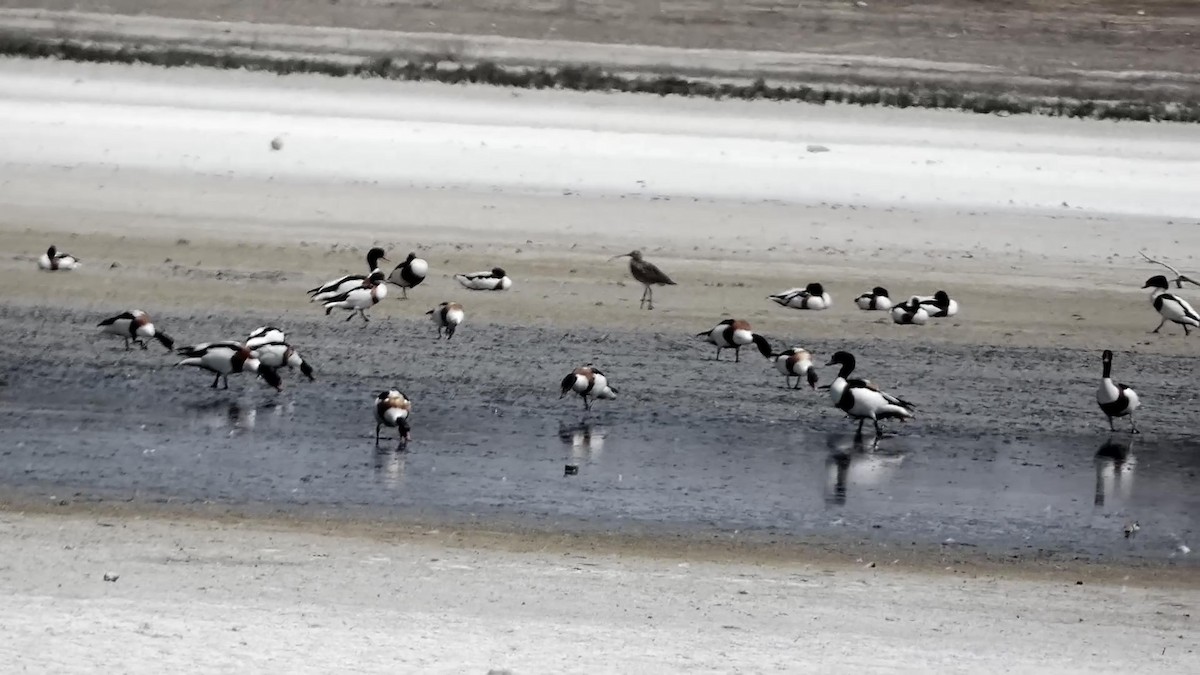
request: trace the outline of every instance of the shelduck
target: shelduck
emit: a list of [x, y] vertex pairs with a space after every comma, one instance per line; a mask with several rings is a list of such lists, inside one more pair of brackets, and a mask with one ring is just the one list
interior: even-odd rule
[[138, 344], [143, 350], [148, 348], [148, 340], [152, 338], [157, 340], [169, 351], [174, 349], [174, 340], [165, 333], [158, 330], [145, 311], [134, 309], [102, 321], [97, 325], [103, 333], [119, 336], [123, 338], [126, 352], [130, 349], [130, 343]]
[[455, 275], [455, 279], [465, 288], [472, 290], [499, 291], [508, 290], [512, 285], [512, 281], [507, 275], [504, 269], [495, 266], [492, 270]]
[[278, 391], [282, 389], [280, 377], [272, 368], [262, 365], [243, 344], [235, 341], [224, 341], [220, 342], [205, 343], [179, 348], [177, 353], [185, 358], [175, 365], [197, 367], [216, 374], [211, 388], [215, 389], [220, 381], [224, 379], [224, 389], [228, 389], [228, 374], [250, 372], [256, 373]]
[[354, 289], [361, 287], [372, 274], [380, 270], [378, 265], [380, 261], [388, 261], [382, 248], [374, 247], [369, 250], [366, 257], [368, 269], [368, 273], [364, 275], [351, 274], [340, 277], [308, 291], [311, 302], [327, 302]]
[[428, 271], [427, 261], [418, 257], [415, 252], [410, 252], [404, 261], [394, 268], [388, 277], [387, 281], [401, 288], [403, 301], [407, 299], [407, 290], [421, 284], [426, 278]]
[[40, 269], [47, 271], [69, 271], [74, 270], [81, 266], [81, 260], [67, 253], [58, 251], [55, 246], [50, 246], [46, 252], [39, 258], [38, 265]]
[[854, 300], [859, 309], [867, 311], [888, 311], [894, 306], [888, 292], [885, 288], [877, 286], [873, 288], [870, 292], [862, 294]]
[[438, 338], [441, 339], [444, 329], [447, 340], [451, 339], [457, 327], [466, 318], [462, 305], [456, 302], [441, 302], [437, 308], [429, 310], [426, 314], [431, 316], [433, 321], [438, 326]]
[[939, 290], [932, 296], [919, 298], [920, 304], [926, 311], [930, 318], [943, 318], [955, 316], [958, 312], [958, 302], [950, 298], [948, 294], [943, 290]]
[[310, 364], [289, 344], [283, 341], [264, 342], [258, 339], [252, 348], [250, 341], [245, 345], [251, 350], [252, 356], [258, 359], [261, 365], [277, 370], [284, 367], [299, 369], [301, 373], [311, 381], [315, 380], [314, 370]]
[[617, 390], [610, 385], [605, 375], [590, 363], [585, 366], [575, 369], [561, 381], [561, 390], [560, 399], [573, 391], [583, 399], [585, 410], [590, 410], [593, 400], [611, 400], [616, 398]]
[[858, 433], [861, 434], [864, 422], [868, 419], [873, 421], [877, 437], [883, 433], [879, 425], [879, 419], [897, 418], [903, 421], [914, 416], [914, 405], [881, 390], [872, 382], [860, 379], [847, 379], [856, 367], [855, 356], [845, 351], [837, 351], [827, 365], [841, 365], [838, 376], [830, 385], [830, 396], [834, 406], [843, 411], [852, 418], [859, 420]]
[[[799, 390], [802, 377], [806, 380], [809, 387], [815, 389], [819, 378], [818, 374], [813, 366], [810, 353], [802, 348], [794, 347], [774, 356], [775, 364], [778, 371], [786, 376], [786, 386]], [[795, 386], [791, 382], [792, 377], [796, 378]]]
[[753, 343], [764, 357], [771, 358], [772, 350], [769, 342], [762, 336], [752, 332], [750, 324], [743, 320], [725, 319], [708, 331], [698, 333], [696, 337], [704, 337], [709, 342], [717, 346], [716, 360], [719, 360], [720, 354], [723, 349], [733, 349], [735, 353], [735, 362], [740, 362], [740, 348]]
[[1151, 301], [1155, 309], [1162, 317], [1159, 325], [1152, 332], [1157, 334], [1167, 321], [1182, 325], [1185, 331], [1185, 335], [1190, 335], [1190, 327], [1200, 327], [1200, 316], [1187, 301], [1180, 297], [1167, 292], [1169, 285], [1165, 275], [1157, 275], [1147, 280], [1142, 289], [1149, 288]]
[[1111, 350], [1104, 350], [1102, 354], [1102, 378], [1096, 393], [1096, 399], [1101, 409], [1107, 416], [1111, 431], [1115, 431], [1113, 418], [1129, 416], [1131, 426], [1131, 433], [1139, 433], [1132, 413], [1140, 406], [1139, 397], [1133, 389], [1123, 384], [1114, 383], [1111, 377], [1112, 362], [1113, 354]]
[[379, 446], [381, 428], [385, 426], [397, 429], [399, 438], [398, 450], [404, 450], [411, 439], [411, 430], [409, 420], [412, 405], [411, 400], [398, 390], [392, 389], [380, 393], [375, 399], [374, 414], [376, 422], [375, 439], [375, 446]]
[[891, 309], [891, 316], [894, 323], [904, 325], [925, 325], [929, 319], [929, 315], [926, 309], [921, 303], [919, 298], [914, 296], [906, 302], [898, 304]]
[[356, 313], [362, 317], [365, 325], [369, 320], [365, 312], [387, 296], [387, 288], [382, 271], [375, 270], [361, 286], [331, 298], [324, 303], [326, 316], [330, 314], [334, 308], [348, 310], [350, 313], [346, 320], [351, 320]]
[[824, 310], [831, 306], [832, 302], [831, 296], [824, 289], [821, 283], [809, 283], [805, 288], [794, 288], [768, 296], [769, 299], [782, 306], [800, 310]]

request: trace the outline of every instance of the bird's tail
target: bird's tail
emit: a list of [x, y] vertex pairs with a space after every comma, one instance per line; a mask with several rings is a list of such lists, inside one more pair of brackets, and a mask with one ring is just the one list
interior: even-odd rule
[[876, 412], [877, 419], [884, 419], [891, 418], [904, 419], [913, 418], [914, 414], [911, 409], [898, 405], [889, 404]]
[[186, 358], [175, 364], [176, 367], [181, 366], [187, 366], [202, 367], [202, 359], [198, 358]]

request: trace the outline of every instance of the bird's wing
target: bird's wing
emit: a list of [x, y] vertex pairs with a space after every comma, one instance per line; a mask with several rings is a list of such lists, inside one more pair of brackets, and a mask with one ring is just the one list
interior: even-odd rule
[[110, 325], [119, 320], [132, 320], [135, 318], [132, 312], [126, 311], [116, 316], [108, 318], [99, 323], [98, 326], [105, 326]]

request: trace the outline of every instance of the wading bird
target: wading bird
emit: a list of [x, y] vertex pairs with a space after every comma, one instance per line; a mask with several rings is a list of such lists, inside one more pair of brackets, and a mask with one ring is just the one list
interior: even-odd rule
[[895, 324], [910, 325], [923, 325], [927, 323], [929, 318], [929, 314], [918, 297], [914, 296], [907, 302], [898, 304], [891, 309], [891, 316]]
[[157, 340], [169, 351], [174, 349], [174, 341], [171, 337], [157, 329], [146, 312], [135, 309], [104, 320], [98, 324], [101, 332], [118, 336], [124, 339], [126, 352], [130, 349], [130, 343], [138, 344], [143, 350], [148, 348], [148, 340], [152, 338]]
[[831, 306], [832, 302], [831, 296], [824, 289], [821, 283], [808, 283], [805, 288], [793, 288], [768, 296], [769, 299], [784, 307], [800, 310], [823, 310]]
[[919, 298], [920, 306], [925, 309], [930, 318], [942, 318], [955, 316], [958, 311], [958, 302], [950, 298], [948, 294], [943, 290], [939, 290], [932, 296]]
[[402, 300], [407, 300], [407, 290], [416, 287], [424, 281], [428, 272], [428, 265], [426, 261], [418, 257], [415, 252], [410, 252], [405, 260], [392, 270], [387, 280], [402, 289]]
[[395, 389], [382, 392], [375, 398], [374, 413], [376, 422], [375, 439], [375, 447], [379, 446], [381, 428], [385, 426], [396, 428], [399, 436], [398, 451], [404, 450], [411, 439], [411, 428], [408, 420], [412, 406], [411, 401], [401, 392]]
[[851, 418], [858, 419], [859, 424], [857, 433], [861, 434], [864, 422], [869, 418], [873, 421], [877, 437], [883, 433], [879, 425], [879, 419], [897, 418], [903, 420], [914, 417], [914, 405], [880, 390], [873, 382], [860, 379], [848, 379], [856, 364], [854, 355], [844, 351], [834, 353], [827, 365], [841, 365], [837, 378], [830, 385], [830, 396], [835, 407], [847, 413]]
[[447, 341], [451, 339], [457, 327], [466, 318], [462, 305], [456, 302], [441, 302], [437, 308], [429, 310], [426, 314], [431, 315], [433, 322], [438, 326], [438, 338], [441, 339], [444, 329]]
[[489, 271], [482, 271], [455, 275], [455, 279], [465, 288], [470, 290], [501, 291], [508, 290], [512, 285], [512, 281], [507, 275], [503, 268], [496, 267]]
[[1131, 433], [1139, 433], [1132, 413], [1140, 406], [1139, 397], [1133, 389], [1123, 384], [1114, 383], [1111, 377], [1111, 373], [1113, 353], [1109, 350], [1104, 350], [1102, 354], [1102, 378], [1096, 394], [1097, 401], [1101, 409], [1107, 416], [1111, 431], [1115, 431], [1113, 417], [1130, 417]]
[[378, 266], [379, 260], [388, 261], [382, 248], [375, 247], [370, 249], [366, 256], [368, 271], [367, 275], [360, 275], [350, 274], [328, 282], [316, 288], [308, 290], [311, 302], [327, 302], [354, 289], [361, 287], [371, 274], [380, 270]]
[[329, 299], [324, 305], [327, 316], [335, 308], [351, 311], [346, 321], [351, 320], [356, 313], [363, 318], [364, 324], [370, 320], [366, 315], [365, 311], [384, 299], [387, 294], [387, 286], [382, 272], [376, 269], [361, 286]]
[[771, 358], [772, 354], [770, 343], [762, 336], [752, 332], [750, 324], [744, 320], [725, 319], [708, 331], [698, 333], [696, 337], [704, 337], [709, 342], [717, 346], [716, 360], [719, 360], [720, 354], [723, 349], [733, 349], [735, 353], [735, 362], [740, 362], [740, 348], [753, 343], [764, 357]]
[[1158, 333], [1168, 320], [1183, 326], [1186, 335], [1190, 335], [1190, 327], [1200, 327], [1200, 317], [1190, 304], [1182, 298], [1167, 292], [1169, 285], [1165, 276], [1157, 275], [1147, 280], [1142, 289], [1151, 288], [1150, 296], [1153, 306], [1162, 317], [1159, 325], [1151, 333]]
[[862, 294], [854, 300], [859, 309], [870, 311], [886, 311], [891, 309], [893, 304], [886, 289], [881, 287], [874, 287], [870, 292]]
[[605, 375], [589, 363], [585, 366], [575, 369], [561, 381], [561, 390], [560, 399], [573, 391], [583, 399], [585, 410], [590, 410], [593, 400], [611, 400], [616, 398], [617, 390], [610, 386]]
[[652, 285], [677, 285], [672, 279], [655, 265], [645, 260], [640, 250], [634, 250], [629, 253], [615, 256], [609, 260], [616, 260], [622, 257], [630, 257], [630, 262], [629, 266], [631, 275], [639, 282], [644, 285], [644, 290], [639, 307], [644, 307], [649, 310], [653, 310], [653, 296]]
[[233, 341], [206, 343], [179, 348], [177, 353], [185, 358], [175, 365], [197, 367], [216, 374], [211, 388], [215, 389], [220, 381], [224, 379], [224, 389], [228, 389], [228, 375], [233, 373], [250, 372], [256, 373], [277, 390], [282, 390], [280, 377], [272, 368], [262, 365], [243, 344]]
[[[806, 379], [807, 384], [815, 390], [819, 377], [813, 366], [810, 353], [800, 347], [794, 347], [774, 356], [775, 364], [778, 371], [786, 376], [786, 385], [794, 389], [800, 388], [802, 378]], [[795, 386], [791, 382], [792, 377], [796, 378]]]
[[261, 365], [269, 367], [275, 370], [283, 367], [297, 368], [311, 381], [315, 380], [313, 368], [291, 345], [286, 342], [286, 337], [280, 329], [268, 326], [259, 328], [252, 332], [245, 345], [250, 350], [253, 357], [258, 359]]
[[67, 253], [57, 251], [56, 246], [50, 246], [45, 254], [39, 258], [38, 265], [40, 269], [48, 271], [70, 271], [78, 268], [81, 264], [81, 260]]

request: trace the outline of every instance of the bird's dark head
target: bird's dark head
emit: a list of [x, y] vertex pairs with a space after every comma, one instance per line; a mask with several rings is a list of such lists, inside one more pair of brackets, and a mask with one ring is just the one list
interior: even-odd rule
[[888, 297], [889, 295], [887, 289], [877, 286], [872, 289], [872, 294], [877, 297]]
[[491, 271], [492, 276], [496, 278], [501, 278], [507, 276], [505, 270], [499, 267], [494, 267]]
[[302, 361], [300, 365], [300, 369], [303, 375], [307, 377], [311, 381], [315, 380], [314, 372], [312, 366], [306, 361]]
[[825, 292], [821, 283], [814, 282], [815, 283], [808, 283], [805, 289], [810, 295], [819, 296]]
[[1148, 279], [1143, 287], [1144, 288], [1150, 288], [1165, 289], [1169, 288], [1169, 283], [1164, 275], [1157, 275]]
[[280, 377], [274, 368], [260, 365], [257, 372], [267, 383], [278, 391], [282, 391], [282, 382]]
[[379, 260], [389, 261], [387, 260], [385, 252], [382, 248], [374, 247], [368, 251], [367, 257], [368, 261], [371, 265], [374, 268]]
[[415, 259], [417, 258], [417, 254], [414, 252], [410, 252], [407, 256], [405, 260], [406, 263], [410, 263]]
[[1112, 351], [1105, 349], [1102, 354], [1102, 362], [1107, 363], [1111, 363], [1113, 356]]
[[57, 251], [56, 246], [51, 245], [47, 251], [47, 256], [51, 258], [55, 258]]
[[947, 306], [950, 300], [949, 296], [947, 292], [943, 290], [938, 290], [933, 296], [936, 303], [940, 306]]
[[855, 357], [847, 351], [838, 351], [831, 356], [830, 361], [826, 364], [827, 366], [840, 365], [844, 367], [847, 366], [853, 368], [855, 364]]

